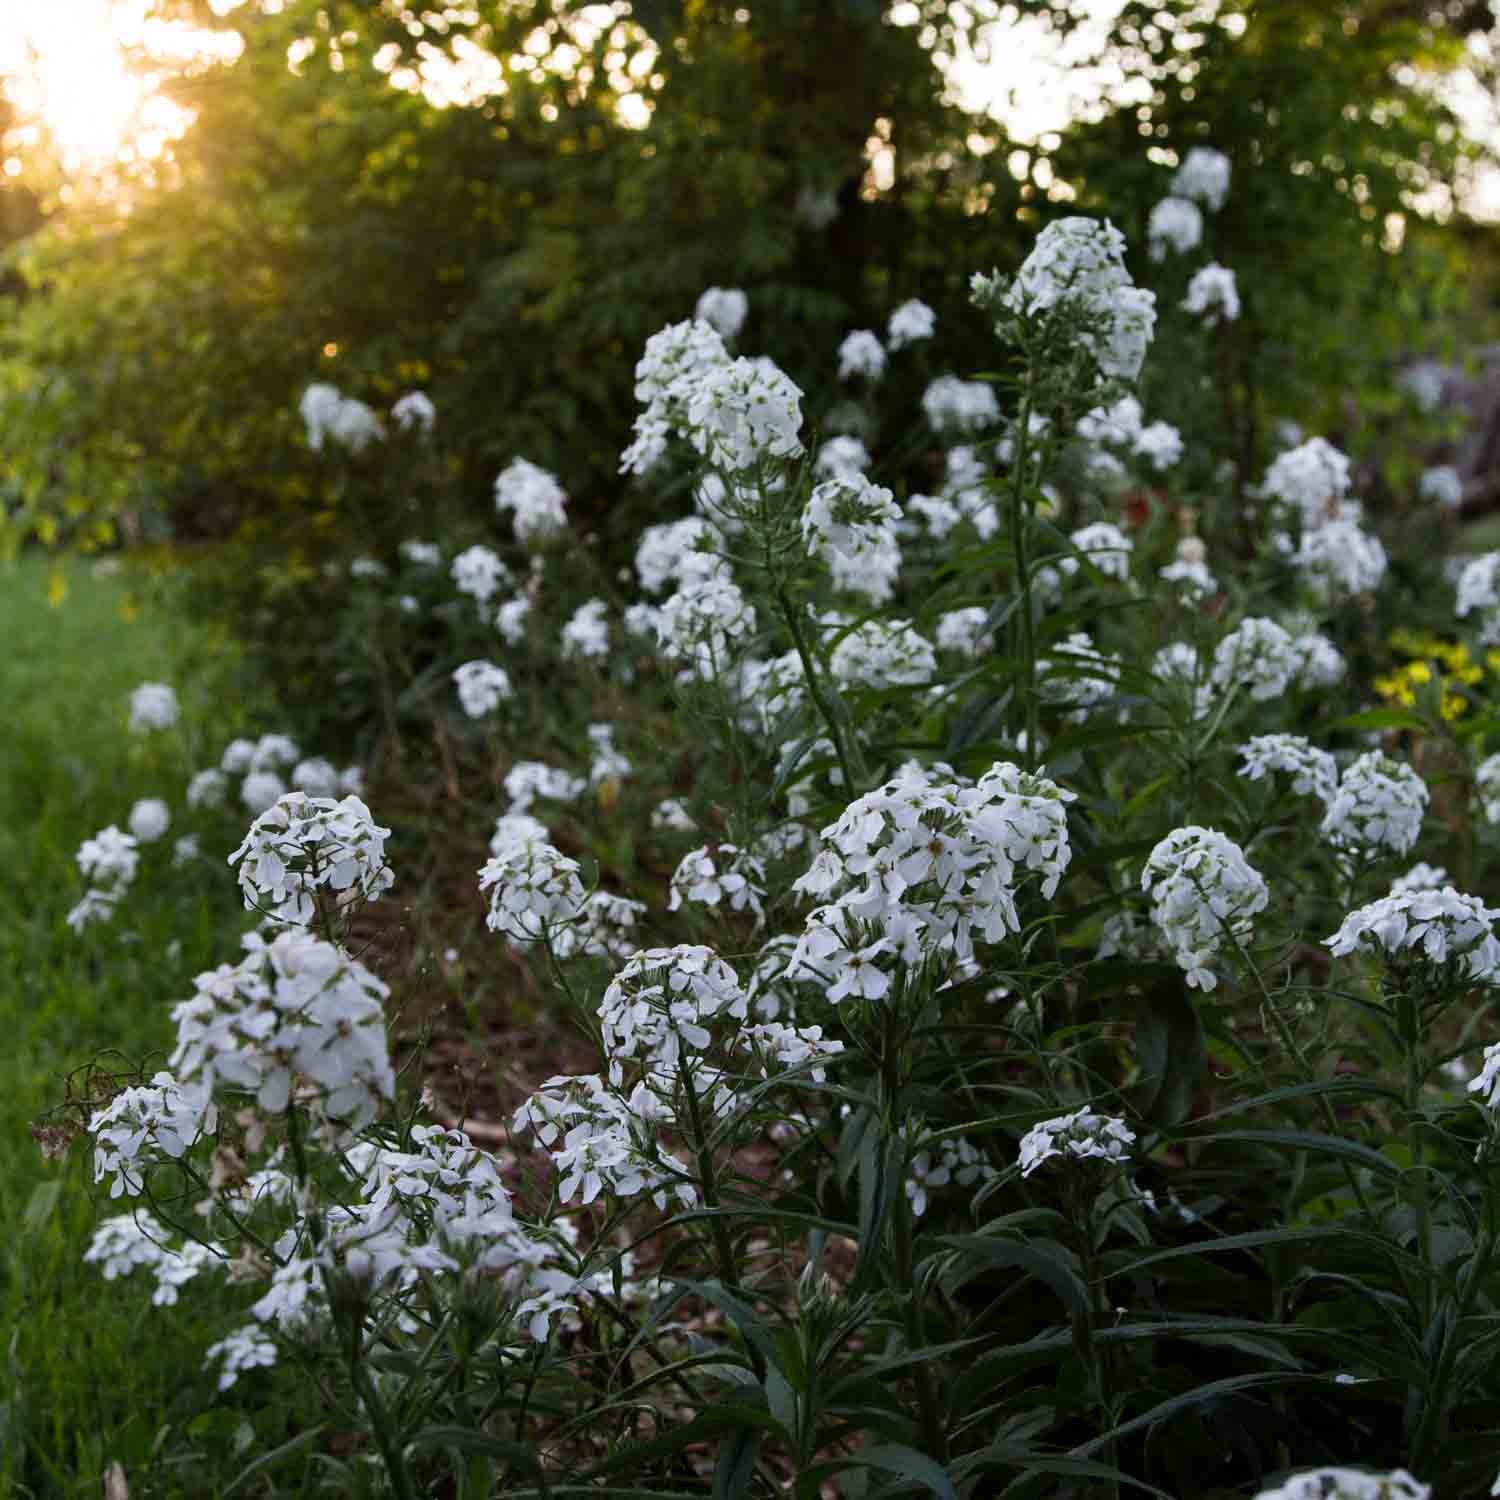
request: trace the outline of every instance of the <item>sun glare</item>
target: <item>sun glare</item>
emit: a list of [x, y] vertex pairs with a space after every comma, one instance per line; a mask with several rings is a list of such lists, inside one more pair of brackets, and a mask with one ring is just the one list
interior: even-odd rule
[[15, 175], [14, 152], [39, 143], [45, 133], [65, 170], [76, 172], [156, 160], [190, 123], [190, 116], [159, 93], [160, 71], [130, 63], [135, 48], [162, 67], [213, 54], [226, 43], [224, 37], [149, 16], [149, 0], [0, 0], [0, 89], [15, 111], [13, 127], [6, 137], [6, 172]]

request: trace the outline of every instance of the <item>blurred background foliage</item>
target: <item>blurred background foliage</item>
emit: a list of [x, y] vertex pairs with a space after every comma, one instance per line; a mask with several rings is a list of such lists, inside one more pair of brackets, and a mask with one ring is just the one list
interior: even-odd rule
[[[165, 88], [196, 122], [153, 172], [93, 194], [35, 162], [0, 195], [0, 233], [9, 242], [0, 307], [0, 482], [8, 544], [154, 542], [193, 559], [199, 599], [275, 651], [295, 688], [287, 591], [333, 557], [484, 524], [494, 474], [518, 453], [556, 471], [603, 540], [632, 538], [659, 499], [616, 476], [633, 413], [632, 368], [644, 340], [714, 284], [744, 286], [753, 310], [739, 347], [775, 358], [805, 386], [815, 416], [836, 399], [836, 342], [917, 295], [938, 309], [946, 356], [968, 374], [997, 358], [987, 330], [965, 305], [970, 271], [1015, 264], [1045, 218], [1073, 211], [1114, 217], [1141, 256], [1147, 216], [1186, 147], [1209, 142], [1233, 158], [1234, 192], [1209, 227], [1208, 253], [1236, 270], [1247, 312], [1217, 349], [1210, 383], [1158, 345], [1150, 403], [1232, 464], [1235, 483], [1255, 476], [1276, 418], [1333, 433], [1385, 398], [1398, 359], [1454, 352], [1486, 335], [1495, 293], [1493, 231], [1466, 221], [1462, 188], [1482, 150], [1465, 135], [1440, 82], [1460, 66], [1487, 88], [1489, 5], [1398, 0], [1128, 0], [1105, 40], [1109, 95], [1062, 130], [1019, 144], [992, 116], [960, 108], [944, 67], [983, 45], [985, 10], [924, 0], [769, 0], [751, 5], [668, 0], [569, 9], [561, 0], [409, 9], [394, 0], [262, 0], [229, 10], [205, 0], [161, 0], [162, 14], [239, 34], [235, 61], [181, 66]], [[296, 399], [317, 378], [381, 408], [416, 387], [437, 403], [438, 434], [332, 460], [307, 449]], [[1088, 7], [1035, 0], [1003, 7], [1005, 20], [1039, 17], [1066, 34]], [[1166, 307], [1182, 297], [1171, 264], [1148, 274]], [[913, 359], [909, 408], [935, 370]]]

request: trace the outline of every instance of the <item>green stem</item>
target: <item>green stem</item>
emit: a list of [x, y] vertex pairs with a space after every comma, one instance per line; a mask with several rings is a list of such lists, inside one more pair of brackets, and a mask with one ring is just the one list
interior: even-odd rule
[[846, 796], [855, 797], [862, 782], [855, 779], [853, 748], [848, 744], [840, 718], [826, 698], [801, 626], [799, 613], [784, 584], [778, 580], [775, 585], [775, 596], [803, 669], [810, 693], [828, 729], [843, 776]]
[[1020, 671], [1026, 734], [1026, 744], [1022, 759], [1025, 770], [1034, 770], [1038, 760], [1038, 706], [1036, 686], [1036, 652], [1032, 578], [1026, 542], [1025, 479], [1029, 456], [1031, 401], [1029, 383], [1022, 397], [1017, 423], [1016, 449], [1008, 513], [1010, 539], [1021, 600], [1019, 611]]

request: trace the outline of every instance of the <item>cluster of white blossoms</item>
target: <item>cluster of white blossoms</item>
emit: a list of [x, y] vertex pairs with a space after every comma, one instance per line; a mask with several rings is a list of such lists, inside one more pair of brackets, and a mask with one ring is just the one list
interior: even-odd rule
[[685, 902], [717, 909], [724, 904], [730, 911], [749, 913], [759, 923], [763, 919], [767, 880], [764, 863], [752, 853], [733, 844], [722, 843], [700, 847], [684, 855], [671, 879], [668, 909], [676, 912]]
[[647, 908], [644, 903], [597, 889], [586, 897], [574, 916], [552, 932], [553, 951], [560, 960], [582, 955], [622, 962], [639, 950], [634, 933]]
[[180, 706], [174, 690], [169, 684], [157, 682], [143, 682], [130, 694], [129, 730], [133, 735], [170, 729], [176, 726], [180, 717]]
[[877, 605], [891, 598], [903, 558], [896, 531], [903, 517], [889, 490], [872, 484], [861, 474], [851, 473], [824, 481], [813, 489], [801, 517], [802, 534], [810, 552], [830, 568], [835, 588], [859, 594]]
[[974, 435], [993, 429], [1000, 421], [999, 405], [993, 386], [984, 381], [965, 381], [954, 375], [942, 375], [933, 380], [925, 390], [921, 403], [924, 414], [933, 430], [939, 434]]
[[522, 458], [516, 458], [496, 479], [494, 489], [495, 507], [500, 513], [511, 512], [515, 537], [524, 546], [546, 542], [562, 534], [567, 526], [567, 496], [555, 475]]
[[308, 445], [314, 451], [321, 451], [327, 438], [331, 438], [341, 446], [356, 454], [364, 450], [373, 441], [385, 438], [384, 429], [376, 413], [365, 403], [345, 396], [334, 385], [319, 382], [308, 385], [302, 396], [299, 409], [305, 425]]
[[1277, 1487], [1260, 1491], [1255, 1500], [1431, 1500], [1431, 1488], [1417, 1480], [1405, 1470], [1376, 1473], [1339, 1467], [1326, 1467], [1292, 1476]]
[[131, 834], [142, 844], [155, 842], [165, 836], [171, 826], [171, 815], [169, 805], [162, 798], [145, 798], [137, 800], [132, 806], [126, 822]]
[[667, 659], [685, 662], [698, 677], [709, 681], [723, 674], [756, 629], [756, 613], [737, 585], [725, 577], [713, 577], [685, 584], [664, 603], [656, 620], [657, 640]]
[[1297, 550], [1290, 560], [1309, 583], [1320, 600], [1326, 603], [1339, 602], [1361, 594], [1373, 594], [1379, 590], [1387, 569], [1387, 556], [1380, 540], [1365, 531], [1353, 520], [1333, 519], [1302, 533]]
[[1270, 466], [1260, 486], [1262, 496], [1281, 504], [1300, 519], [1303, 529], [1311, 531], [1331, 520], [1341, 518], [1351, 479], [1349, 458], [1321, 437], [1315, 437], [1279, 455]]
[[1210, 328], [1220, 323], [1236, 321], [1242, 311], [1234, 271], [1212, 262], [1198, 269], [1191, 279], [1181, 306], [1184, 311], [1201, 318]]
[[933, 338], [936, 328], [936, 316], [932, 308], [918, 299], [911, 299], [897, 307], [891, 314], [887, 326], [887, 343], [890, 351], [894, 353], [912, 343]]
[[94, 1140], [94, 1182], [111, 1178], [110, 1197], [139, 1196], [144, 1190], [144, 1175], [151, 1165], [164, 1160], [181, 1160], [201, 1136], [212, 1134], [217, 1124], [217, 1111], [208, 1088], [184, 1089], [170, 1072], [158, 1072], [147, 1086], [126, 1088], [90, 1117], [88, 1129]]
[[1466, 978], [1482, 982], [1492, 980], [1500, 969], [1500, 941], [1495, 938], [1492, 924], [1500, 911], [1487, 908], [1481, 900], [1448, 887], [1390, 894], [1347, 915], [1336, 933], [1324, 941], [1334, 956], [1360, 952], [1392, 959], [1416, 959], [1439, 967], [1454, 963]]
[[1169, 195], [1155, 204], [1149, 216], [1147, 232], [1150, 258], [1154, 261], [1163, 261], [1169, 253], [1186, 254], [1197, 248], [1203, 237], [1203, 215], [1197, 204], [1190, 199]]
[[1189, 149], [1174, 175], [1171, 184], [1172, 193], [1200, 204], [1212, 212], [1217, 212], [1227, 199], [1231, 177], [1231, 162], [1224, 153], [1213, 148], [1194, 146]]
[[1211, 688], [1220, 693], [1241, 686], [1254, 701], [1268, 701], [1284, 694], [1302, 668], [1302, 657], [1292, 636], [1272, 620], [1260, 617], [1247, 617], [1221, 639], [1215, 650], [1210, 680]]
[[1485, 821], [1491, 824], [1500, 823], [1500, 752], [1485, 758], [1476, 768], [1474, 778], [1476, 791]]
[[1024, 1178], [1051, 1159], [1065, 1162], [1096, 1161], [1109, 1165], [1120, 1164], [1129, 1160], [1129, 1149], [1137, 1138], [1121, 1119], [1098, 1114], [1085, 1106], [1068, 1114], [1041, 1122], [1031, 1128], [1021, 1140], [1018, 1160]]
[[862, 378], [873, 382], [881, 379], [886, 367], [887, 353], [877, 334], [866, 328], [849, 333], [838, 347], [839, 364], [838, 375], [841, 381]]
[[108, 919], [135, 878], [139, 860], [137, 838], [112, 824], [82, 843], [75, 857], [80, 870], [90, 883], [81, 901], [71, 909], [66, 918], [68, 926], [77, 933], [92, 922]]
[[922, 686], [937, 676], [937, 660], [932, 645], [904, 619], [873, 619], [840, 635], [830, 654], [829, 668], [840, 688], [861, 687], [876, 689], [901, 686]]
[[482, 609], [501, 588], [510, 586], [512, 579], [510, 571], [494, 550], [481, 544], [477, 544], [456, 555], [450, 566], [450, 575], [457, 591], [473, 598]]
[[1115, 693], [1120, 667], [1118, 658], [1100, 652], [1088, 632], [1073, 632], [1056, 645], [1049, 656], [1038, 660], [1036, 666], [1040, 694], [1045, 701], [1067, 708], [1064, 718], [1073, 723], [1083, 723], [1097, 706]]
[[584, 902], [584, 894], [578, 862], [561, 854], [546, 838], [518, 830], [515, 836], [501, 840], [499, 829], [492, 843], [492, 856], [479, 873], [479, 890], [488, 893], [487, 926], [521, 948], [545, 940], [551, 932], [575, 918]]
[[1217, 830], [1191, 825], [1176, 829], [1152, 849], [1142, 873], [1141, 887], [1152, 900], [1152, 920], [1173, 951], [1173, 959], [1184, 972], [1189, 988], [1215, 989], [1218, 978], [1210, 966], [1227, 942], [1248, 943], [1253, 933], [1253, 917], [1267, 906], [1269, 894], [1264, 878], [1249, 864], [1239, 846]]
[[687, 401], [686, 436], [710, 465], [731, 474], [755, 468], [768, 460], [793, 458], [801, 453], [801, 390], [771, 360], [741, 358], [710, 368], [696, 383]]
[[437, 414], [435, 405], [425, 392], [414, 390], [404, 394], [393, 403], [390, 416], [399, 430], [405, 432], [419, 430], [424, 434], [430, 434], [435, 427]]
[[1464, 483], [1458, 470], [1451, 465], [1440, 465], [1426, 469], [1419, 480], [1418, 491], [1421, 498], [1434, 503], [1444, 510], [1457, 510], [1462, 506], [1464, 495]]
[[[154, 1306], [174, 1306], [179, 1300], [180, 1289], [218, 1259], [209, 1246], [191, 1240], [179, 1249], [171, 1245], [172, 1233], [151, 1214], [139, 1209], [134, 1212], [112, 1216], [100, 1222], [82, 1258], [86, 1264], [97, 1265], [107, 1282], [149, 1268], [157, 1284], [151, 1298]], [[271, 1358], [262, 1363], [274, 1363], [274, 1345]]]
[[982, 308], [1003, 317], [996, 330], [1005, 335], [1004, 313], [1028, 321], [1047, 320], [1065, 306], [1086, 322], [1081, 337], [1102, 376], [1131, 382], [1138, 377], [1155, 328], [1155, 294], [1134, 285], [1125, 264], [1125, 237], [1109, 222], [1074, 216], [1053, 221], [1042, 230], [1016, 277], [1009, 282], [997, 275], [977, 275], [972, 279], [973, 300]]
[[388, 987], [350, 956], [301, 928], [290, 928], [265, 943], [252, 933], [244, 939], [249, 952], [235, 965], [223, 965], [194, 979], [195, 994], [174, 1008], [178, 1039], [168, 1065], [183, 1086], [252, 1096], [259, 1109], [279, 1114], [295, 1102], [309, 1106], [333, 1139], [369, 1124], [394, 1097], [395, 1079], [388, 1055], [384, 1011]]
[[602, 598], [592, 598], [577, 607], [563, 626], [560, 635], [560, 649], [563, 660], [577, 660], [602, 661], [610, 656], [610, 642], [608, 620], [608, 606]]
[[963, 1136], [942, 1139], [933, 1149], [925, 1149], [913, 1154], [908, 1163], [905, 1191], [913, 1216], [925, 1215], [931, 1191], [953, 1185], [969, 1187], [982, 1180], [989, 1180], [998, 1175], [997, 1169], [985, 1159], [977, 1148]]
[[1333, 799], [1339, 778], [1337, 764], [1332, 755], [1314, 746], [1304, 737], [1282, 733], [1255, 736], [1237, 748], [1242, 760], [1240, 772], [1248, 780], [1259, 780], [1274, 772], [1286, 773], [1292, 776], [1292, 789], [1296, 794], [1315, 796], [1326, 804]]
[[451, 673], [463, 710], [470, 718], [481, 718], [493, 712], [500, 704], [513, 698], [514, 693], [508, 673], [496, 664], [481, 660], [474, 660], [461, 665]]
[[1374, 750], [1362, 754], [1344, 770], [1318, 832], [1343, 853], [1371, 856], [1407, 853], [1418, 839], [1429, 796], [1425, 782], [1414, 769]]
[[241, 845], [229, 856], [229, 864], [239, 863], [238, 877], [247, 910], [258, 910], [278, 923], [306, 927], [319, 915], [323, 892], [335, 911], [346, 912], [351, 906], [375, 899], [394, 884], [394, 875], [385, 858], [385, 842], [391, 831], [375, 824], [366, 803], [352, 795], [339, 800], [309, 797], [300, 791], [286, 794], [253, 821]]
[[829, 439], [819, 449], [813, 464], [814, 475], [818, 478], [833, 478], [864, 475], [874, 461], [864, 443], [856, 436], [841, 433]]
[[727, 565], [720, 553], [723, 541], [719, 528], [706, 518], [694, 515], [672, 522], [650, 525], [642, 531], [635, 555], [635, 568], [641, 587], [651, 593], [659, 593], [671, 584], [682, 585], [727, 575]]
[[1015, 897], [1021, 882], [1034, 879], [1043, 897], [1052, 897], [1071, 857], [1065, 809], [1074, 794], [1002, 761], [971, 785], [945, 767], [905, 767], [896, 777], [850, 804], [838, 820], [821, 831], [819, 851], [792, 889], [823, 904], [811, 914], [786, 971], [790, 978], [804, 977], [823, 985], [832, 1004], [851, 996], [878, 1001], [889, 992], [894, 970], [945, 955], [951, 963], [967, 959], [976, 939], [995, 943], [1019, 928]]
[[1165, 582], [1171, 584], [1180, 596], [1193, 600], [1208, 597], [1218, 592], [1217, 578], [1206, 565], [1207, 549], [1200, 537], [1187, 536], [1179, 539], [1174, 560], [1158, 570], [1158, 576]]
[[750, 299], [742, 289], [710, 286], [701, 293], [694, 307], [694, 320], [709, 324], [724, 340], [733, 340], [738, 336], [748, 316]]
[[503, 785], [510, 800], [509, 815], [525, 814], [538, 799], [562, 802], [575, 802], [588, 788], [588, 782], [559, 768], [535, 761], [518, 761], [506, 774]]
[[938, 620], [935, 636], [937, 649], [968, 657], [977, 656], [993, 647], [995, 639], [993, 632], [986, 629], [991, 610], [977, 605], [946, 612]]
[[1500, 645], [1500, 552], [1489, 552], [1473, 558], [1464, 565], [1458, 577], [1455, 613], [1461, 619], [1477, 613], [1480, 641], [1487, 645]]
[[711, 370], [728, 363], [729, 355], [720, 333], [706, 321], [695, 319], [667, 326], [649, 338], [635, 370], [635, 396], [645, 409], [635, 419], [633, 440], [621, 456], [621, 471], [641, 476], [653, 468], [663, 456], [673, 435], [685, 434], [688, 398], [703, 377]]

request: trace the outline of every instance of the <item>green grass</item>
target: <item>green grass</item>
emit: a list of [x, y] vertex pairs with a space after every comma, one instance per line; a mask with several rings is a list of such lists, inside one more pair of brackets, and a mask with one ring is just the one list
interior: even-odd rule
[[[0, 1010], [6, 1033], [0, 1052], [0, 1496], [97, 1496], [106, 1465], [123, 1463], [134, 1495], [203, 1495], [265, 1445], [274, 1418], [218, 1401], [212, 1381], [197, 1378], [204, 1348], [228, 1329], [231, 1298], [216, 1285], [194, 1285], [175, 1309], [152, 1308], [149, 1280], [109, 1283], [79, 1259], [100, 1216], [124, 1208], [91, 1186], [91, 1154], [80, 1140], [62, 1161], [43, 1161], [27, 1126], [62, 1098], [68, 1073], [96, 1059], [117, 1072], [159, 1066], [171, 1040], [170, 1005], [190, 992], [193, 974], [234, 956], [245, 922], [231, 873], [213, 861], [186, 872], [169, 871], [170, 841], [144, 852], [136, 888], [114, 922], [74, 937], [63, 920], [83, 889], [73, 856], [82, 839], [112, 821], [123, 826], [134, 798], [159, 794], [180, 809], [182, 784], [244, 721], [232, 702], [232, 671], [216, 644], [159, 608], [128, 617], [126, 582], [96, 578], [85, 563], [68, 569], [66, 601], [50, 606], [46, 562], [28, 559], [0, 570]], [[146, 678], [174, 682], [186, 709], [179, 730], [144, 738], [126, 733], [128, 693]]]

